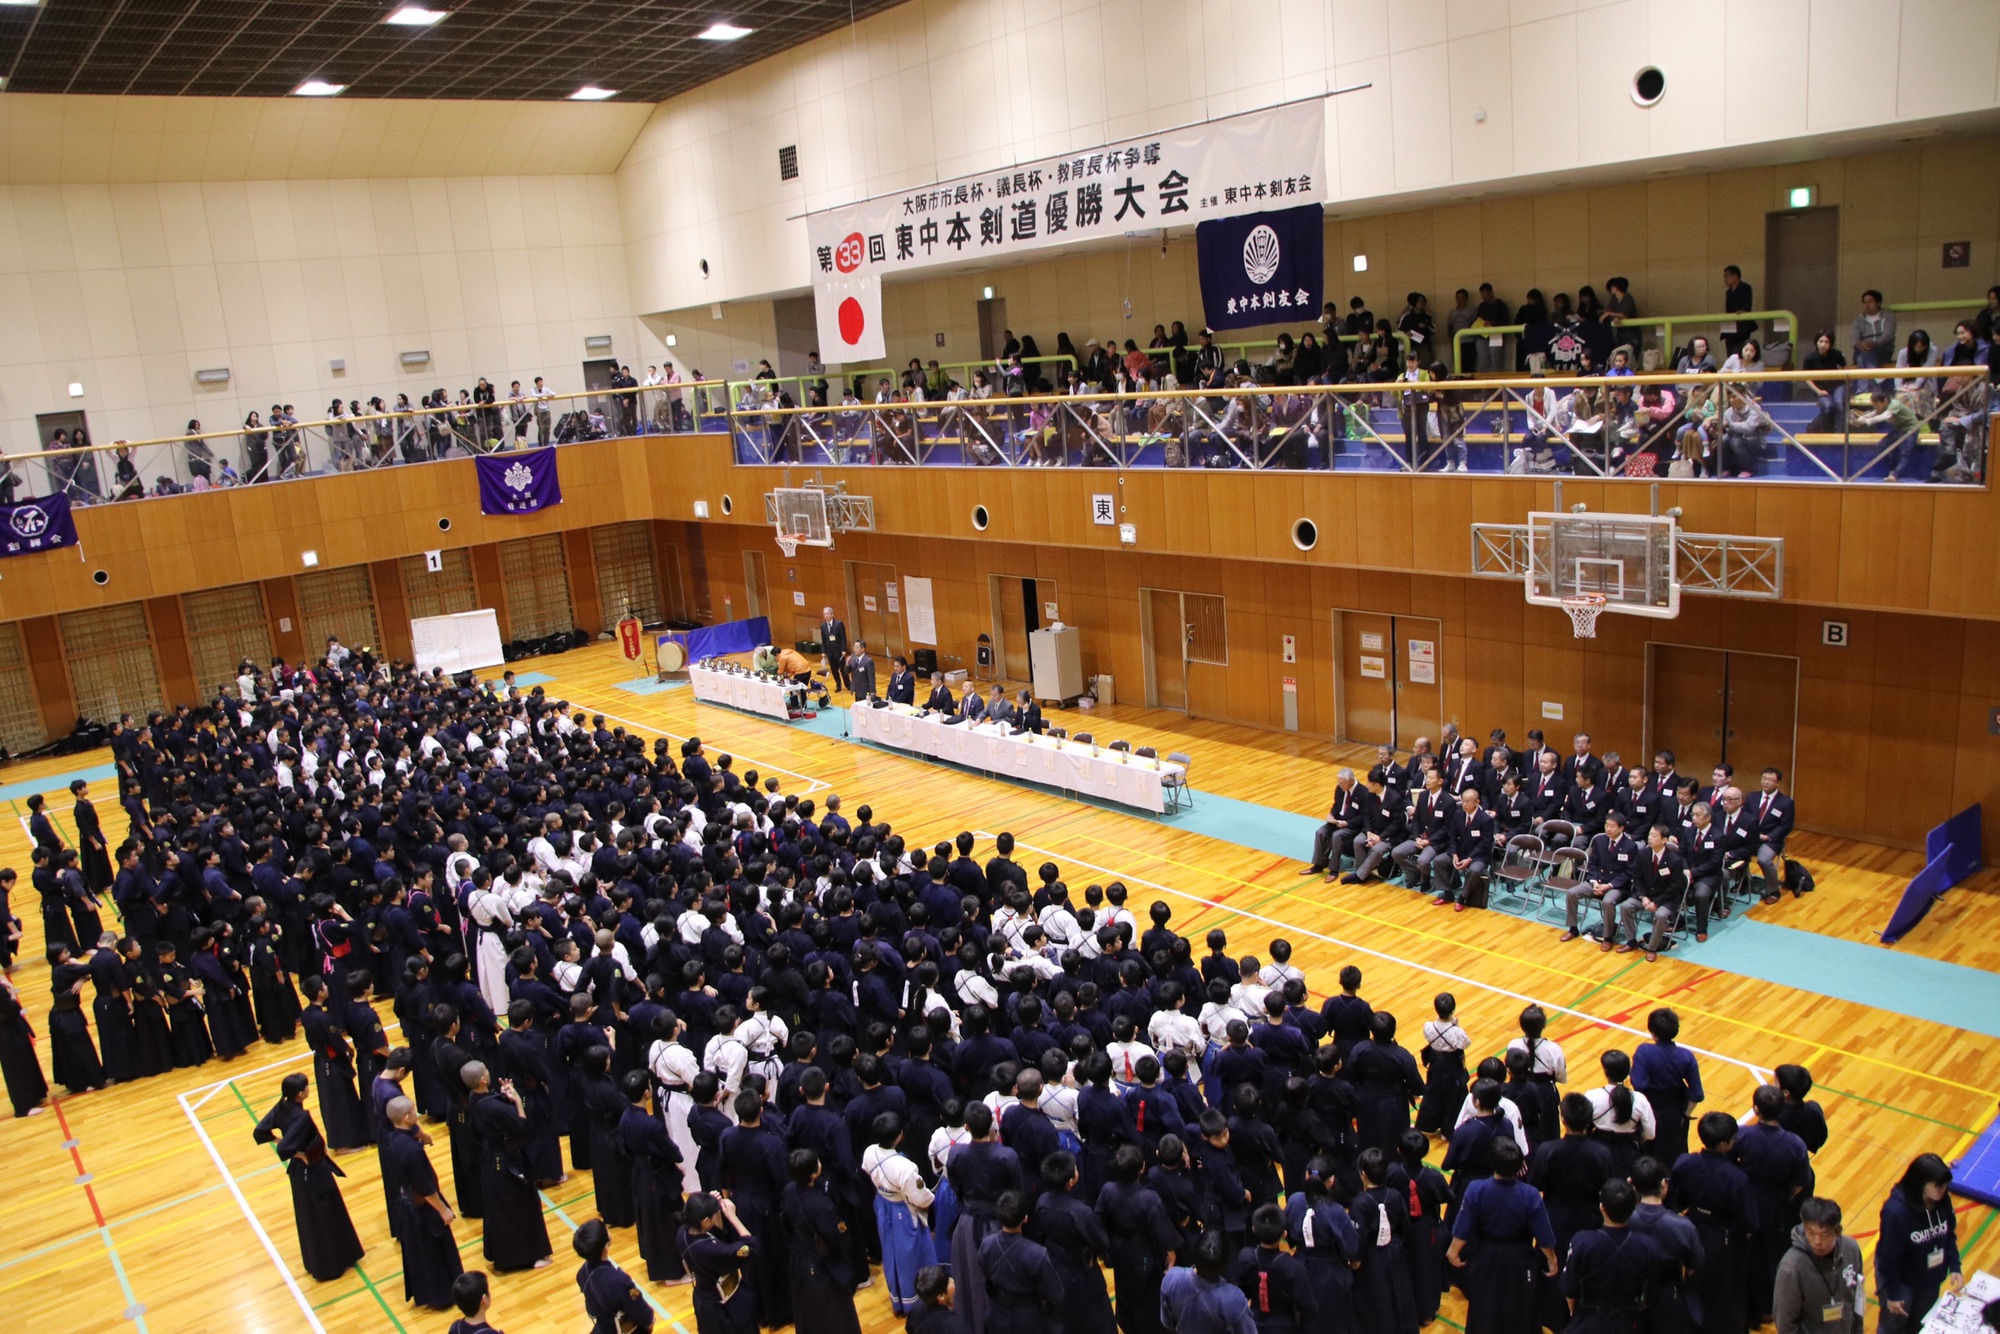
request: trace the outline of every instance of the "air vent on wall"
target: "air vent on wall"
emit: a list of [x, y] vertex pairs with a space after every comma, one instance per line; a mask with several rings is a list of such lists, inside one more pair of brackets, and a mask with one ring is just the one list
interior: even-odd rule
[[798, 156], [796, 144], [779, 148], [779, 162], [781, 181], [787, 181], [797, 179], [799, 175]]

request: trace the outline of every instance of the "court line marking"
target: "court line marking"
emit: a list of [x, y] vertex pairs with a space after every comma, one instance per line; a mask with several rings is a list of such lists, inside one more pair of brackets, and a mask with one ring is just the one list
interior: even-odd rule
[[[1490, 957], [1503, 958], [1510, 962], [1526, 962], [1543, 971], [1581, 983], [1592, 982], [1590, 977], [1533, 960], [1523, 960], [1507, 955], [1502, 951], [1470, 941], [1443, 935], [1418, 927], [1407, 925], [1350, 907], [1346, 907], [1337, 901], [1318, 902], [1281, 887], [1266, 896], [1294, 899], [1387, 929], [1407, 934], [1437, 945], [1462, 949]], [[1817, 1044], [1815, 1040], [1769, 1028], [1734, 1016], [1701, 1009], [1683, 1007], [1686, 1013], [1705, 1019], [1734, 1026], [1803, 1047], [1815, 1045], [1841, 1056], [1873, 1065], [1901, 1075], [1919, 1078], [1986, 1098], [1992, 1096], [1992, 1090], [1959, 1082], [1927, 1071], [1909, 1068], [1864, 1053], [1851, 1051], [1831, 1044]], [[1181, 870], [1229, 882], [1252, 890], [1265, 891], [1267, 887], [1226, 872], [1182, 862], [1164, 854], [1134, 849], [1083, 831], [1074, 837], [1111, 848], [1130, 856], [1151, 858]], [[1639, 1004], [1659, 1004], [1665, 997], [1631, 987], [1617, 986], [1615, 980], [1607, 979], [1602, 985], [1634, 997]], [[1226, 906], [1162, 886], [1157, 887], [1213, 906]], [[1100, 867], [1091, 867], [1107, 874], [1122, 874]], [[1091, 865], [1071, 856], [1080, 865]], [[1279, 923], [1289, 929], [1293, 929], [1289, 923]], [[1744, 975], [1727, 973], [1731, 978]], [[1456, 977], [1455, 973], [1442, 975]], [[1642, 1038], [1651, 1036], [1641, 1033]]]
[[[305, 1320], [307, 1328], [317, 1334], [326, 1334], [325, 1328], [312, 1308], [288, 1266], [283, 1260], [225, 1164], [218, 1150], [188, 1101], [189, 1094], [182, 1093], [176, 1097], [185, 1117], [206, 1150], [225, 1187], [234, 1200], [272, 1264], [276, 1267]], [[206, 1096], [214, 1096], [212, 1088]]]
[[[1388, 963], [1398, 965], [1515, 1000], [1540, 1005], [1543, 1009], [1570, 1015], [1641, 1038], [1650, 1037], [1645, 1031], [1566, 1005], [1453, 972], [1444, 968], [1396, 955], [1198, 895], [1023, 841], [1016, 837], [1016, 849], [1029, 851], [1166, 893], [1286, 931], [1304, 935]], [[1769, 1071], [1753, 1062], [1689, 1044], [1681, 1044], [1689, 1050], [1745, 1070], [1763, 1084]], [[974, 831], [976, 837], [991, 839], [993, 835], [984, 831]]]

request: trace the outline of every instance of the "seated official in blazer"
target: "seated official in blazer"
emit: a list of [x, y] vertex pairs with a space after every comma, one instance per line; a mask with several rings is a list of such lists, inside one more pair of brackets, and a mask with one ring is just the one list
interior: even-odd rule
[[1749, 866], [1761, 843], [1753, 818], [1744, 807], [1743, 792], [1733, 785], [1719, 789], [1719, 811], [1715, 819], [1722, 850], [1725, 875], [1728, 883], [1740, 885], [1747, 879]]
[[1599, 787], [1609, 796], [1614, 796], [1628, 788], [1628, 777], [1630, 770], [1622, 762], [1622, 758], [1617, 751], [1608, 751], [1603, 758], [1604, 764], [1603, 772], [1599, 776]]
[[1693, 805], [1689, 822], [1680, 834], [1680, 844], [1689, 878], [1696, 914], [1695, 929], [1697, 942], [1706, 941], [1712, 900], [1721, 892], [1724, 873], [1724, 856], [1721, 836], [1713, 822], [1711, 808], [1705, 803], [1698, 802]]
[[1335, 793], [1331, 802], [1328, 819], [1315, 832], [1311, 864], [1300, 875], [1326, 874], [1330, 878], [1339, 874], [1343, 857], [1351, 852], [1359, 858], [1359, 842], [1366, 829], [1373, 798], [1371, 793], [1357, 782], [1355, 772], [1344, 766], [1337, 772]]
[[1404, 805], [1393, 797], [1386, 781], [1390, 772], [1401, 772], [1392, 765], [1386, 767], [1379, 765], [1370, 770], [1367, 781], [1374, 802], [1365, 819], [1365, 829], [1353, 846], [1355, 870], [1341, 877], [1342, 884], [1359, 884], [1370, 878], [1376, 867], [1400, 845], [1405, 836]]
[[1431, 860], [1432, 886], [1437, 895], [1433, 906], [1453, 905], [1457, 911], [1486, 907], [1486, 885], [1495, 845], [1495, 820], [1493, 814], [1481, 807], [1477, 790], [1467, 789], [1459, 794], [1458, 804], [1449, 811], [1450, 851]]
[[[1507, 743], [1506, 733], [1504, 729], [1496, 728], [1489, 733], [1489, 744], [1482, 754], [1482, 761], [1491, 767], [1498, 757], [1502, 769], [1517, 769], [1523, 767], [1524, 761], [1523, 756], [1514, 751]], [[1526, 763], [1533, 764], [1530, 759]]]
[[1628, 830], [1649, 830], [1656, 821], [1665, 802], [1654, 794], [1643, 771], [1632, 768], [1625, 771], [1626, 781], [1622, 789], [1616, 792], [1616, 806]]
[[905, 658], [898, 655], [892, 658], [892, 668], [887, 687], [887, 697], [891, 703], [915, 706], [916, 678]]
[[1660, 818], [1674, 829], [1677, 837], [1684, 840], [1686, 832], [1693, 824], [1693, 809], [1700, 802], [1697, 780], [1683, 778], [1678, 783], [1671, 803], [1660, 810]]
[[931, 689], [924, 706], [927, 711], [949, 714], [956, 713], [956, 701], [942, 673], [933, 673], [930, 682]]
[[1496, 836], [1504, 850], [1505, 841], [1519, 835], [1532, 833], [1534, 818], [1532, 805], [1523, 787], [1520, 775], [1510, 769], [1503, 778], [1499, 794], [1493, 806], [1496, 824]]
[[1585, 899], [1597, 899], [1601, 909], [1601, 950], [1613, 949], [1614, 909], [1628, 891], [1638, 856], [1636, 846], [1625, 834], [1622, 821], [1615, 811], [1605, 817], [1604, 830], [1591, 839], [1583, 880], [1565, 891], [1565, 931], [1559, 939], [1565, 943], [1580, 936], [1578, 913]]
[[1446, 787], [1449, 794], [1455, 797], [1469, 788], [1477, 789], [1481, 783], [1482, 767], [1478, 757], [1476, 744], [1469, 738], [1460, 742], [1458, 753], [1448, 761]]
[[1025, 733], [1041, 734], [1045, 729], [1046, 723], [1038, 704], [1033, 699], [1030, 691], [1024, 689], [1018, 693], [1014, 709], [1014, 729], [1016, 734]]
[[1665, 825], [1654, 825], [1648, 832], [1647, 847], [1640, 852], [1630, 889], [1619, 905], [1619, 923], [1626, 939], [1616, 946], [1617, 952], [1629, 952], [1638, 947], [1639, 916], [1642, 911], [1651, 915], [1651, 931], [1644, 947], [1647, 962], [1657, 962], [1658, 953], [1666, 947], [1666, 941], [1689, 889], [1689, 876], [1684, 856]]
[[1781, 791], [1782, 771], [1773, 767], [1764, 769], [1760, 776], [1760, 791], [1746, 803], [1745, 810], [1753, 822], [1757, 843], [1754, 854], [1766, 881], [1764, 903], [1776, 902], [1783, 879], [1783, 857], [1785, 844], [1793, 828], [1795, 813], [1793, 799]]
[[1424, 788], [1411, 799], [1407, 812], [1408, 832], [1404, 842], [1395, 849], [1393, 856], [1405, 886], [1421, 890], [1429, 883], [1431, 862], [1448, 850], [1450, 834], [1448, 811], [1453, 803], [1444, 790], [1442, 773], [1433, 768], [1424, 771]]
[[1700, 800], [1708, 804], [1719, 821], [1721, 811], [1723, 791], [1733, 784], [1733, 766], [1726, 763], [1716, 765], [1712, 772], [1710, 785], [1702, 789], [1699, 795]]
[[965, 694], [959, 704], [959, 716], [967, 721], [976, 722], [983, 720], [986, 715], [986, 704], [976, 684], [968, 683]]
[[1672, 800], [1685, 779], [1675, 771], [1675, 757], [1672, 751], [1663, 750], [1656, 753], [1653, 759], [1652, 770], [1648, 780], [1648, 786], [1659, 799], [1665, 801]]
[[1552, 750], [1544, 749], [1540, 754], [1536, 769], [1524, 782], [1535, 829], [1539, 831], [1543, 821], [1566, 819], [1566, 802], [1568, 787], [1559, 770], [1557, 754]]
[[1002, 689], [996, 687], [990, 700], [986, 706], [985, 721], [1010, 725], [1014, 718], [1015, 710]]
[[1578, 826], [1578, 841], [1588, 840], [1604, 830], [1607, 816], [1615, 813], [1614, 803], [1596, 787], [1594, 774], [1588, 768], [1577, 770], [1575, 785], [1571, 787], [1566, 797], [1562, 817]]
[[1579, 733], [1573, 739], [1573, 754], [1563, 760], [1561, 768], [1566, 779], [1574, 786], [1580, 773], [1589, 772], [1595, 784], [1602, 790], [1605, 776], [1605, 764], [1591, 752], [1592, 740], [1589, 734]]

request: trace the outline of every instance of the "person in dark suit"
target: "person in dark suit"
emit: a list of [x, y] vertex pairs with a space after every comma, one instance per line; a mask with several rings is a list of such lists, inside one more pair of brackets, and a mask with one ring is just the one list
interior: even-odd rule
[[1458, 804], [1448, 812], [1450, 853], [1434, 858], [1431, 865], [1432, 888], [1438, 893], [1433, 906], [1453, 905], [1456, 911], [1463, 911], [1469, 907], [1485, 908], [1487, 879], [1494, 852], [1496, 822], [1492, 813], [1482, 808], [1478, 790], [1470, 788], [1460, 791]]
[[1452, 803], [1444, 788], [1442, 772], [1434, 768], [1424, 773], [1425, 787], [1411, 799], [1408, 812], [1409, 830], [1407, 839], [1393, 854], [1406, 886], [1421, 890], [1429, 881], [1431, 864], [1436, 858], [1450, 854], [1450, 830], [1448, 815]]
[[942, 673], [933, 673], [930, 682], [930, 692], [924, 706], [926, 710], [950, 715], [956, 711], [956, 702]]
[[1367, 880], [1379, 864], [1401, 845], [1406, 833], [1405, 804], [1393, 796], [1387, 781], [1390, 771], [1401, 774], [1391, 766], [1378, 765], [1370, 771], [1367, 780], [1375, 803], [1365, 818], [1365, 827], [1354, 843], [1355, 868], [1341, 879], [1342, 884], [1359, 884]]
[[1722, 844], [1708, 804], [1696, 802], [1692, 808], [1689, 822], [1680, 832], [1680, 843], [1695, 905], [1697, 943], [1707, 940], [1710, 904], [1721, 889], [1724, 873]]
[[1663, 818], [1662, 809], [1667, 803], [1666, 799], [1656, 794], [1648, 781], [1649, 774], [1636, 768], [1626, 768], [1624, 785], [1614, 791], [1616, 808], [1624, 819], [1626, 828], [1633, 830], [1650, 830], [1654, 823]]
[[826, 658], [837, 689], [846, 690], [850, 689], [846, 661], [850, 645], [848, 631], [843, 621], [835, 617], [833, 607], [827, 606], [822, 608], [822, 622], [819, 628], [819, 637], [822, 651]]
[[905, 658], [900, 655], [892, 657], [892, 669], [887, 688], [887, 698], [893, 703], [915, 706], [916, 679]]
[[1591, 838], [1584, 876], [1577, 884], [1566, 891], [1565, 931], [1559, 939], [1564, 943], [1576, 939], [1580, 934], [1578, 913], [1586, 898], [1597, 899], [1601, 905], [1602, 930], [1601, 949], [1612, 950], [1614, 910], [1630, 888], [1632, 874], [1638, 858], [1636, 847], [1625, 833], [1621, 817], [1613, 811], [1605, 819], [1603, 831]]
[[1715, 819], [1717, 834], [1722, 849], [1725, 883], [1741, 884], [1747, 878], [1749, 865], [1760, 845], [1755, 819], [1744, 807], [1743, 795], [1740, 789], [1732, 785], [1719, 788]]
[[1558, 758], [1552, 749], [1544, 749], [1539, 754], [1536, 768], [1524, 782], [1524, 791], [1527, 797], [1535, 828], [1538, 832], [1543, 821], [1565, 819], [1567, 786], [1560, 772]]
[[1589, 734], [1579, 733], [1573, 738], [1573, 754], [1562, 761], [1561, 771], [1569, 786], [1575, 787], [1579, 773], [1588, 772], [1596, 786], [1602, 789], [1606, 771], [1603, 761], [1592, 753], [1592, 739]]
[[978, 722], [983, 720], [986, 715], [986, 704], [980, 693], [976, 683], [968, 683], [966, 692], [959, 704], [959, 715], [969, 722]]
[[1576, 770], [1576, 781], [1569, 789], [1565, 798], [1562, 817], [1577, 825], [1578, 841], [1588, 841], [1605, 828], [1606, 817], [1615, 813], [1615, 806], [1612, 800], [1597, 787], [1594, 774], [1588, 767]]
[[1750, 817], [1755, 837], [1754, 854], [1765, 879], [1764, 903], [1777, 902], [1783, 879], [1783, 858], [1785, 843], [1794, 826], [1795, 813], [1793, 799], [1781, 791], [1782, 771], [1773, 767], [1764, 769], [1760, 776], [1760, 792], [1747, 803], [1746, 814]]
[[1638, 947], [1639, 915], [1642, 909], [1652, 917], [1651, 933], [1644, 947], [1647, 962], [1657, 962], [1690, 886], [1685, 858], [1665, 825], [1654, 825], [1648, 832], [1646, 849], [1640, 853], [1630, 891], [1619, 905], [1618, 919], [1626, 940], [1616, 948], [1626, 953]]
[[1017, 696], [1013, 714], [1014, 733], [1042, 733], [1047, 726], [1038, 704], [1033, 700], [1031, 691], [1024, 689]]
[[996, 687], [987, 705], [985, 717], [986, 721], [1012, 725], [1015, 719], [1015, 710], [1002, 688]]
[[1336, 774], [1336, 790], [1331, 803], [1328, 818], [1315, 833], [1311, 864], [1298, 874], [1304, 876], [1324, 874], [1331, 878], [1339, 876], [1343, 857], [1351, 851], [1359, 856], [1359, 843], [1366, 829], [1372, 795], [1359, 784], [1353, 769], [1344, 767]]
[[1719, 823], [1722, 809], [1722, 794], [1733, 782], [1733, 766], [1722, 762], [1714, 767], [1711, 777], [1711, 784], [1700, 791], [1699, 800], [1709, 805]]
[[865, 642], [856, 641], [844, 664], [849, 688], [857, 700], [873, 697], [877, 692], [877, 675], [875, 661], [866, 649]]
[[1672, 801], [1684, 780], [1675, 770], [1675, 756], [1671, 750], [1660, 750], [1653, 758], [1651, 774], [1647, 785], [1663, 805]]

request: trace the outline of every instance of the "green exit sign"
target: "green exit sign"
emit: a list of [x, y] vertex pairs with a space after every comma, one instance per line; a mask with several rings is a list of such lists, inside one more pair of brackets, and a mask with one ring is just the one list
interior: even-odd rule
[[1796, 209], [1810, 208], [1814, 205], [1816, 192], [1815, 188], [1811, 186], [1801, 186], [1790, 189], [1789, 194], [1789, 207]]

